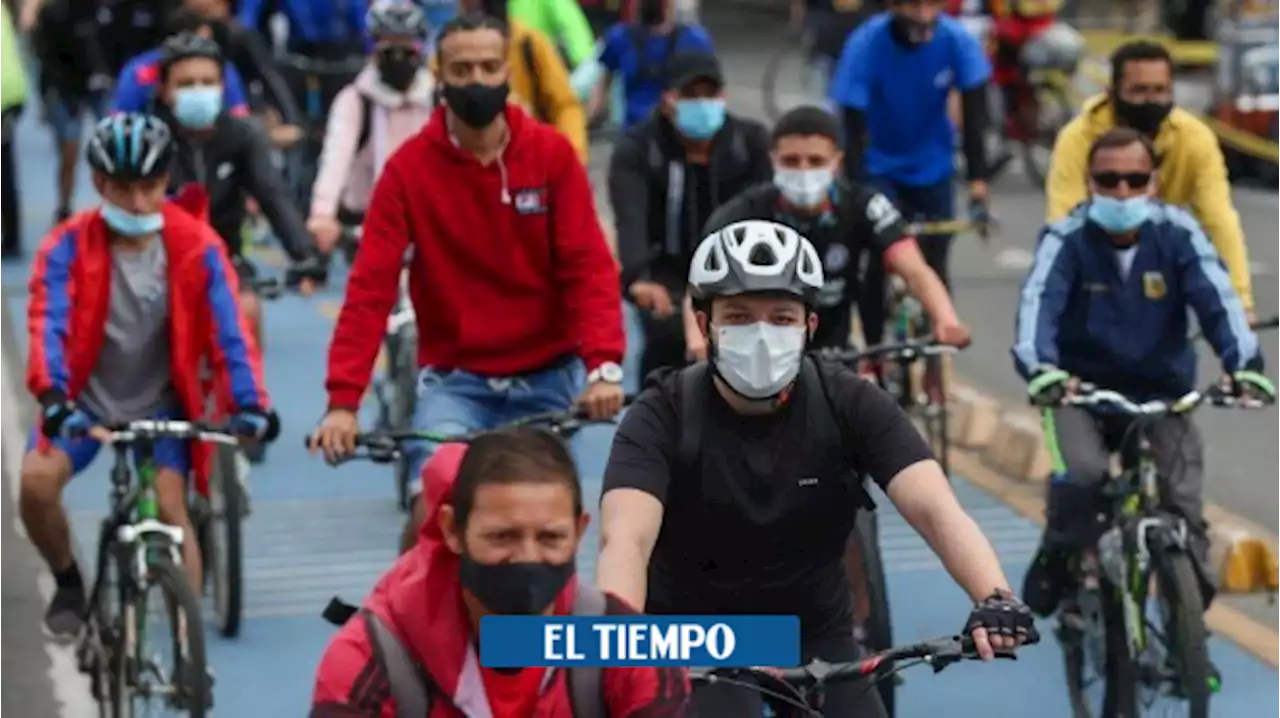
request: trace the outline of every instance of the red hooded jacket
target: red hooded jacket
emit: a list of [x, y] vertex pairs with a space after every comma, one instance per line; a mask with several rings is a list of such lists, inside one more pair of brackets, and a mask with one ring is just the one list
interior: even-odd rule
[[[487, 678], [479, 664], [461, 594], [458, 557], [445, 545], [439, 523], [439, 508], [448, 501], [466, 446], [459, 444], [444, 444], [433, 455], [424, 470], [423, 479], [432, 516], [423, 524], [418, 543], [381, 578], [364, 604], [394, 631], [424, 669], [434, 687], [430, 718], [514, 718], [494, 711], [486, 690]], [[318, 668], [311, 717], [395, 718], [395, 708], [386, 679], [378, 667], [362, 620], [349, 620], [332, 639]], [[689, 690], [687, 674], [680, 668], [603, 668], [602, 685], [608, 718], [682, 718], [686, 712]], [[573, 718], [565, 670], [545, 669], [530, 686], [540, 691], [530, 713], [521, 714], [518, 718]], [[570, 615], [576, 586], [572, 580], [555, 601], [556, 613]], [[610, 615], [635, 613], [623, 601], [609, 595], [606, 608]]]
[[[199, 368], [206, 360], [218, 376], [217, 386], [229, 388], [231, 407], [267, 410], [271, 404], [264, 384], [259, 351], [238, 304], [238, 281], [220, 237], [208, 226], [171, 201], [163, 206], [164, 226], [160, 238], [165, 247], [169, 282], [169, 310], [172, 384], [185, 416], [194, 420], [205, 416], [206, 403]], [[41, 403], [76, 398], [86, 385], [97, 364], [106, 329], [110, 299], [111, 263], [108, 231], [98, 209], [77, 214], [53, 229], [43, 242], [33, 262], [29, 284], [27, 386]], [[193, 456], [193, 466], [204, 467], [204, 455]]]
[[422, 132], [406, 141], [387, 161], [373, 194], [330, 349], [327, 385], [331, 407], [356, 408], [366, 390], [397, 292], [405, 249], [414, 249], [408, 291], [417, 316], [419, 365], [462, 370], [487, 376], [511, 376], [542, 369], [566, 354], [578, 353], [590, 370], [605, 362], [622, 362], [624, 341], [618, 270], [603, 236], [587, 174], [570, 144], [555, 128], [538, 123], [513, 104], [505, 110], [511, 139], [499, 160], [485, 166], [455, 143], [447, 131], [444, 108], [437, 109]]

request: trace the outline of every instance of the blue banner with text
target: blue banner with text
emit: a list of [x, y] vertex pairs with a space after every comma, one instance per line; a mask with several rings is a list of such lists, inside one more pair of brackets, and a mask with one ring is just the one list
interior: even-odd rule
[[479, 658], [483, 667], [505, 668], [535, 666], [761, 666], [793, 667], [800, 664], [800, 628], [798, 616], [656, 616], [634, 615], [606, 616], [537, 616], [491, 615], [481, 618]]

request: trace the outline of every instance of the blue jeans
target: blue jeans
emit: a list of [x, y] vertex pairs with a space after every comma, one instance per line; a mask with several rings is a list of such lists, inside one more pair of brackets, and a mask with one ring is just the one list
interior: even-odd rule
[[[413, 424], [415, 430], [453, 434], [460, 434], [492, 428], [534, 413], [563, 410], [571, 407], [585, 387], [585, 368], [579, 359], [569, 358], [545, 369], [513, 377], [485, 377], [461, 370], [440, 371], [429, 367], [422, 369], [418, 378], [417, 401]], [[416, 442], [405, 447], [414, 477], [408, 493], [416, 497], [422, 490], [420, 477], [423, 467], [438, 445], [434, 442]]]
[[[867, 176], [866, 183], [881, 193], [896, 206], [908, 222], [923, 222], [951, 220], [955, 218], [954, 188], [950, 177], [933, 185], [911, 186], [883, 176]], [[885, 313], [885, 271], [882, 261], [870, 261], [867, 265], [860, 292], [858, 307], [864, 338], [868, 345], [880, 344], [884, 339]], [[917, 238], [921, 251], [930, 267], [936, 272], [945, 285], [949, 286], [948, 266], [952, 235], [937, 235]]]
[[[152, 459], [159, 470], [167, 469], [185, 477], [190, 469], [190, 459], [188, 442], [178, 439], [165, 439], [155, 442], [152, 448]], [[101, 443], [88, 437], [74, 438], [55, 437], [49, 440], [51, 446], [67, 455], [71, 464], [72, 476], [79, 474], [90, 465], [102, 447]], [[42, 436], [38, 424], [30, 433], [27, 445], [27, 452], [37, 449]], [[156, 419], [183, 419], [178, 413], [161, 411], [151, 418]]]

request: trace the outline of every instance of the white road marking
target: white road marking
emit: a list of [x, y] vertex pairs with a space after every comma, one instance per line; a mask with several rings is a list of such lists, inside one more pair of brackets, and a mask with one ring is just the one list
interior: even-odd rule
[[996, 265], [1003, 269], [1023, 271], [1028, 269], [1032, 266], [1034, 257], [1033, 253], [1027, 250], [1019, 248], [1004, 248], [997, 253], [994, 260]]
[[[60, 718], [90, 718], [98, 715], [97, 705], [91, 694], [88, 677], [79, 671], [74, 646], [62, 646], [46, 641], [43, 645], [50, 660], [49, 677]], [[7, 487], [17, 512], [19, 498], [21, 461], [25, 450], [27, 432], [19, 416], [19, 399], [10, 383], [6, 356], [0, 362], [0, 449], [4, 469], [9, 479]], [[45, 603], [52, 599], [55, 585], [53, 578], [46, 570], [37, 576], [37, 589]], [[13, 524], [15, 534], [23, 541], [27, 538], [20, 516], [15, 516]]]

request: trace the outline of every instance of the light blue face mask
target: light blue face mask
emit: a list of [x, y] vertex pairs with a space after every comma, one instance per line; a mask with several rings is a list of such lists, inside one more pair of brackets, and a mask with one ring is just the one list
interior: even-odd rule
[[1152, 210], [1151, 198], [1147, 195], [1125, 199], [1094, 195], [1091, 200], [1087, 210], [1088, 218], [1105, 230], [1112, 233], [1123, 233], [1133, 231], [1149, 218]]
[[219, 86], [195, 86], [180, 88], [175, 92], [172, 110], [175, 118], [182, 126], [193, 129], [205, 129], [212, 126], [221, 112], [223, 99], [223, 88]]
[[714, 136], [723, 126], [725, 119], [725, 104], [723, 99], [714, 98], [678, 99], [675, 108], [675, 125], [681, 134], [692, 140], [706, 140]]
[[104, 200], [101, 209], [102, 216], [107, 225], [116, 233], [122, 236], [132, 238], [148, 236], [159, 232], [164, 226], [163, 214], [159, 212], [144, 214], [135, 214]]

